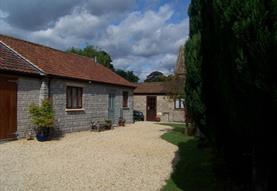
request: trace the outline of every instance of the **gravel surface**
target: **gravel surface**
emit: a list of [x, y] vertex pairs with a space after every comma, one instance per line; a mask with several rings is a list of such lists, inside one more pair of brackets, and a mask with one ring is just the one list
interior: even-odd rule
[[138, 122], [134, 124], [108, 131], [104, 131], [99, 133], [86, 131], [85, 132], [71, 133], [60, 139], [42, 143], [34, 140], [32, 141], [21, 140], [12, 142], [0, 143], [0, 191], [27, 190], [25, 191], [38, 190], [80, 190], [84, 191], [88, 190], [107, 191], [115, 190], [122, 191], [126, 190], [131, 191], [137, 190], [142, 191], [151, 191], [160, 190], [173, 169], [171, 163], [177, 150], [176, 146], [161, 139], [160, 136], [171, 127], [163, 126], [148, 122]]

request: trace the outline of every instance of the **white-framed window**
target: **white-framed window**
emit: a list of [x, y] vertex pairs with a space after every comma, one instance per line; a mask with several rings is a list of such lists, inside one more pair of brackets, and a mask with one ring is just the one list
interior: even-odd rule
[[175, 109], [184, 109], [184, 105], [185, 101], [184, 99], [175, 99], [174, 106]]

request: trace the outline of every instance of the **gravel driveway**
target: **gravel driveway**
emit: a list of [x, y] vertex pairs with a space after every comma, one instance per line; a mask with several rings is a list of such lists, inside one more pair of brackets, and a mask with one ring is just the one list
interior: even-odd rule
[[63, 138], [59, 140], [46, 142], [30, 141], [22, 140], [4, 143], [0, 143], [0, 191], [27, 190], [68, 190], [90, 190], [104, 191], [117, 190], [122, 191], [126, 190], [131, 191], [137, 190], [144, 191], [160, 190], [173, 169], [171, 163], [174, 157], [177, 147], [161, 139], [160, 137], [168, 127], [148, 122], [136, 122], [138, 123], [108, 131], [100, 132], [100, 133], [88, 131], [68, 134]]

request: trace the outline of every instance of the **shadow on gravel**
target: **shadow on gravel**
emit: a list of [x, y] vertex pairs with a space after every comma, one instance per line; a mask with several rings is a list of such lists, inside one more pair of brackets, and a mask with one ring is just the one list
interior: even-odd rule
[[64, 138], [65, 134], [62, 130], [56, 127], [57, 128], [55, 128], [51, 131], [50, 132], [50, 137], [49, 141], [53, 140], [57, 141], [63, 138]]

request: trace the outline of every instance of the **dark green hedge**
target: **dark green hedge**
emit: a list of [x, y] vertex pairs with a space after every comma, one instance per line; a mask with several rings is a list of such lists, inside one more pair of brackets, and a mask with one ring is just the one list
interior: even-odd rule
[[211, 141], [230, 164], [238, 179], [245, 185], [244, 190], [259, 187], [263, 190], [269, 190], [273, 185], [271, 179], [275, 165], [274, 154], [276, 154], [274, 128], [277, 115], [277, 72], [276, 68], [277, 60], [277, 0], [192, 0], [189, 11], [190, 19], [190, 36], [186, 44], [186, 63], [187, 69], [186, 94], [186, 105], [196, 124]]

